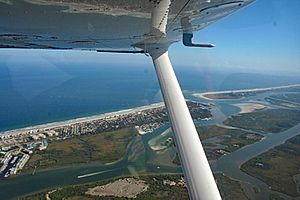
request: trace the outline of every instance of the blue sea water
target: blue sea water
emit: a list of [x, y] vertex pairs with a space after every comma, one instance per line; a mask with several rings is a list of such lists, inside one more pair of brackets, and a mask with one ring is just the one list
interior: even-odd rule
[[137, 68], [133, 69], [129, 67], [117, 66], [104, 66], [100, 67], [94, 66], [69, 66], [65, 65], [57, 69], [41, 68], [29, 66], [19, 67], [10, 67], [0, 66], [0, 130], [3, 130], [47, 122], [101, 113], [148, 104], [160, 101], [160, 95], [156, 80], [153, 72], [148, 71], [144, 68]]
[[[162, 101], [161, 95], [153, 67], [151, 63], [139, 66], [132, 66], [124, 64], [115, 65], [103, 64], [78, 64], [62, 62], [54, 65], [42, 63], [31, 63], [14, 62], [9, 64], [0, 61], [0, 131], [23, 127], [50, 122], [97, 114], [145, 105]], [[253, 74], [238, 74], [230, 72], [206, 71], [206, 72], [194, 70], [190, 68], [179, 67], [176, 72], [182, 87], [183, 91], [204, 91], [249, 88], [264, 87], [298, 82], [296, 78], [284, 77], [279, 77]]]

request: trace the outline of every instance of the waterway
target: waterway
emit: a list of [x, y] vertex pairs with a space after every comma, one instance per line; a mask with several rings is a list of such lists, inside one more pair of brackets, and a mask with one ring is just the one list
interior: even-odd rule
[[300, 124], [299, 124], [287, 130], [277, 134], [266, 134], [264, 139], [251, 145], [246, 146], [234, 152], [224, 156], [217, 160], [212, 167], [214, 172], [221, 172], [234, 179], [249, 183], [259, 188], [260, 192], [255, 194], [257, 199], [268, 199], [269, 194], [270, 192], [268, 186], [263, 182], [247, 174], [240, 170], [240, 166], [247, 161], [253, 158], [262, 153], [267, 151], [276, 146], [283, 143], [288, 139], [300, 134]]
[[49, 170], [50, 171], [37, 171], [33, 177], [31, 174], [25, 174], [5, 179], [0, 179], [0, 199], [14, 199], [20, 196], [61, 186], [73, 184], [79, 184], [88, 182], [97, 181], [119, 176], [132, 175], [138, 175], [142, 173], [181, 173], [181, 168], [177, 166], [163, 166], [153, 165], [151, 161], [157, 156], [155, 152], [148, 145], [149, 140], [159, 135], [170, 127], [169, 124], [166, 124], [152, 133], [144, 136], [145, 137], [137, 136], [129, 145], [125, 156], [120, 161], [110, 164], [102, 165], [104, 164], [98, 164], [70, 166], [62, 168]]
[[[120, 161], [110, 164], [97, 164], [70, 166], [64, 168], [54, 169], [47, 171], [37, 171], [35, 175], [25, 174], [5, 179], [0, 179], [0, 195], [1, 199], [14, 199], [20, 196], [61, 186], [73, 184], [79, 184], [93, 181], [97, 181], [118, 176], [131, 175], [137, 176], [143, 173], [177, 173], [181, 172], [181, 168], [169, 162], [165, 161], [171, 158], [176, 149], [172, 149], [161, 151], [154, 151], [149, 145], [149, 141], [159, 136], [164, 132], [163, 139], [172, 135], [172, 131], [167, 131], [171, 126], [167, 123], [152, 133], [141, 136], [136, 136], [128, 146], [126, 154]], [[300, 123], [298, 125], [281, 133], [275, 134], [264, 134], [264, 139], [256, 143], [244, 147], [226, 156], [221, 157], [217, 162], [213, 163], [212, 167], [214, 171], [225, 173], [229, 177], [249, 183], [259, 187], [261, 192], [257, 194], [257, 198], [266, 200], [269, 193], [268, 186], [261, 181], [242, 172], [239, 168], [241, 164], [254, 157], [268, 150], [273, 147], [282, 143], [286, 140], [300, 133]], [[214, 101], [203, 100], [204, 102], [216, 104], [212, 108], [212, 113], [214, 117], [209, 121], [201, 120], [196, 122], [197, 126], [203, 126], [215, 124], [219, 124], [228, 117], [239, 112], [239, 108], [231, 105], [231, 104], [262, 99], [269, 94], [261, 94], [256, 96], [238, 100]], [[192, 100], [199, 100], [199, 99], [191, 97]], [[161, 142], [161, 138], [157, 141]], [[166, 163], [162, 163], [163, 159]]]

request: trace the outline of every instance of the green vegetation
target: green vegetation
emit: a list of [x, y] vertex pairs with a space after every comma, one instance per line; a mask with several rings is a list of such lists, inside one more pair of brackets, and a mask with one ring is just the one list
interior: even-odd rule
[[114, 131], [90, 135], [78, 136], [63, 140], [56, 140], [50, 142], [48, 148], [44, 151], [36, 151], [32, 156], [27, 164], [24, 169], [26, 171], [30, 170], [36, 166], [38, 169], [42, 169], [62, 166], [81, 163], [86, 163], [96, 161], [104, 163], [112, 162], [117, 160], [121, 158], [125, 153], [129, 141], [133, 138], [133, 134], [130, 128], [121, 129]]
[[[138, 195], [136, 199], [139, 200], [171, 199], [174, 200], [188, 200], [188, 193], [186, 187], [183, 185], [178, 184], [183, 176], [179, 174], [174, 174], [172, 175], [141, 175], [140, 179], [145, 181], [149, 186], [148, 190]], [[106, 197], [102, 197], [90, 196], [84, 193], [89, 189], [97, 186], [106, 184], [115, 181], [120, 178], [116, 178], [102, 181], [85, 184], [69, 186], [62, 188], [57, 189], [50, 192], [45, 192], [40, 193], [21, 198], [23, 200], [38, 200], [46, 199], [46, 194], [48, 193], [49, 197], [53, 200], [58, 200], [62, 199], [69, 200], [87, 200], [118, 199], [126, 199], [128, 198]], [[231, 179], [221, 174], [215, 174], [220, 191], [222, 196], [224, 200], [246, 200], [247, 198], [243, 192], [242, 188], [239, 182]], [[173, 187], [168, 184], [164, 184], [164, 180], [173, 181], [177, 183]]]
[[250, 113], [246, 113], [235, 115], [228, 119], [224, 121], [224, 124], [235, 127], [238, 127], [251, 130], [267, 132], [274, 133], [278, 133], [288, 129], [300, 123], [300, 110], [280, 109], [271, 109], [267, 110], [264, 110]]
[[232, 152], [242, 147], [256, 142], [260, 140], [261, 140], [262, 136], [257, 134], [249, 133], [242, 133], [245, 132], [240, 130], [236, 130], [232, 132], [231, 133], [231, 134], [226, 137], [224, 137], [224, 140], [220, 143], [227, 146], [226, 150], [230, 152]]
[[[260, 140], [261, 140], [262, 136], [257, 134], [251, 133], [248, 132], [243, 130], [237, 129], [233, 129], [222, 127], [215, 125], [209, 125], [211, 126], [197, 127], [197, 130], [198, 134], [202, 141], [210, 138], [217, 137], [219, 138], [215, 141], [210, 141], [210, 143], [203, 143], [204, 148], [206, 155], [207, 156], [209, 160], [215, 160], [222, 156], [223, 155], [219, 153], [215, 150], [219, 149], [219, 144], [224, 145], [226, 146], [225, 151], [228, 152], [232, 152], [246, 145], [248, 145], [256, 142]], [[180, 165], [180, 161], [179, 156], [177, 153], [172, 162], [177, 165]]]
[[209, 125], [211, 126], [207, 126], [197, 127], [197, 131], [199, 136], [201, 140], [203, 140], [214, 137], [218, 136], [222, 136], [227, 135], [233, 130], [229, 129], [214, 125]]
[[[165, 199], [184, 200], [184, 199], [188, 200], [188, 195], [186, 187], [181, 185], [176, 184], [175, 186], [171, 186], [167, 184], [163, 184], [163, 180], [167, 180], [174, 181], [178, 183], [182, 176], [183, 175], [143, 175], [139, 178], [145, 181], [149, 186], [148, 190], [138, 195], [136, 199], [139, 200]], [[116, 181], [120, 177], [115, 177], [117, 178], [102, 181], [85, 184], [79, 185], [69, 186], [62, 188], [58, 189], [54, 192], [48, 195], [53, 200], [62, 200], [60, 199], [73, 200], [77, 199], [84, 200], [92, 200], [113, 199], [126, 199], [128, 198], [107, 197], [103, 197], [91, 196], [84, 193], [89, 189], [87, 188], [92, 188], [96, 186], [103, 185]], [[26, 197], [22, 198], [22, 200], [41, 199], [46, 199], [46, 192], [36, 194]]]
[[296, 185], [293, 179], [293, 176], [299, 173], [300, 159], [300, 134], [286, 141], [285, 143], [274, 148], [265, 153], [262, 154], [257, 157], [250, 160], [242, 165], [241, 169], [250, 175], [260, 179], [270, 186], [272, 190], [278, 191], [286, 194], [292, 196], [299, 196], [296, 189]]
[[245, 195], [240, 183], [237, 181], [233, 180], [226, 176], [222, 174], [219, 173], [214, 175], [217, 181], [217, 184], [221, 194], [223, 200], [248, 200], [247, 196]]
[[235, 93], [219, 93], [213, 94], [213, 93], [211, 94], [205, 94], [204, 97], [211, 99], [239, 99], [243, 97], [244, 96], [239, 95], [239, 93], [236, 93], [236, 96]]
[[285, 198], [283, 198], [276, 194], [270, 194], [270, 195], [269, 199], [272, 200], [285, 200]]
[[38, 193], [36, 194], [35, 194], [21, 198], [18, 198], [18, 200], [47, 200], [45, 195], [47, 194], [45, 193]]
[[271, 104], [281, 106], [288, 108], [299, 108], [300, 106], [300, 93], [286, 93], [284, 94], [279, 94], [270, 96], [265, 98], [265, 100]]
[[232, 152], [246, 145], [248, 145], [258, 141], [262, 138], [262, 136], [257, 134], [250, 133], [246, 131], [238, 129], [231, 129], [214, 125], [210, 125], [212, 126], [198, 127], [197, 126], [197, 130], [200, 138], [203, 140], [215, 137], [217, 137], [221, 140], [217, 140], [216, 143], [204, 143], [205, 152], [210, 160], [216, 159], [220, 157], [221, 155], [217, 153], [216, 153], [214, 149], [218, 149], [217, 144], [221, 144], [226, 146], [228, 146], [224, 149], [229, 152]]
[[287, 94], [283, 94], [273, 95], [269, 97], [274, 98], [282, 100], [291, 102], [296, 103], [300, 103], [300, 93], [285, 93]]

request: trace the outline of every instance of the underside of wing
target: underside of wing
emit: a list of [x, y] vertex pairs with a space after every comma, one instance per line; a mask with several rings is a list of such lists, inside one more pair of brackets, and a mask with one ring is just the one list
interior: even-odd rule
[[[167, 22], [165, 34], [157, 33], [157, 30], [153, 30], [153, 19], [151, 19], [153, 7], [159, 4], [160, 0], [0, 0], [0, 48], [18, 48], [41, 49], [60, 49], [101, 50], [139, 52], [140, 48], [136, 44], [148, 40], [161, 42], [163, 37], [169, 43], [180, 41], [184, 32], [192, 33], [205, 27], [225, 16], [252, 2], [254, 0], [242, 0], [238, 1], [222, 0], [176, 0], [172, 1], [164, 16], [162, 14], [160, 19], [155, 19], [158, 27], [165, 21]], [[167, 21], [162, 17], [167, 15]]]

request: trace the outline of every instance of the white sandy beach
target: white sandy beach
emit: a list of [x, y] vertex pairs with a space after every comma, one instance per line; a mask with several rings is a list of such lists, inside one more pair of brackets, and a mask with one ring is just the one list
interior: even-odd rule
[[242, 114], [243, 113], [247, 113], [254, 112], [254, 111], [263, 109], [267, 107], [267, 106], [261, 104], [255, 103], [239, 103], [235, 104], [231, 104], [238, 107], [242, 110], [238, 113]]
[[31, 126], [23, 128], [5, 131], [4, 132], [0, 132], [1, 135], [15, 135], [26, 132], [31, 131], [36, 132], [34, 131], [46, 129], [51, 129], [67, 125], [71, 125], [73, 124], [91, 121], [98, 120], [106, 118], [110, 118], [115, 117], [121, 115], [128, 114], [145, 110], [153, 108], [156, 108], [164, 106], [164, 102], [159, 102], [161, 103], [157, 103], [139, 107], [128, 109], [107, 113], [85, 117], [78, 118], [74, 119], [56, 122], [53, 122], [39, 125]]

